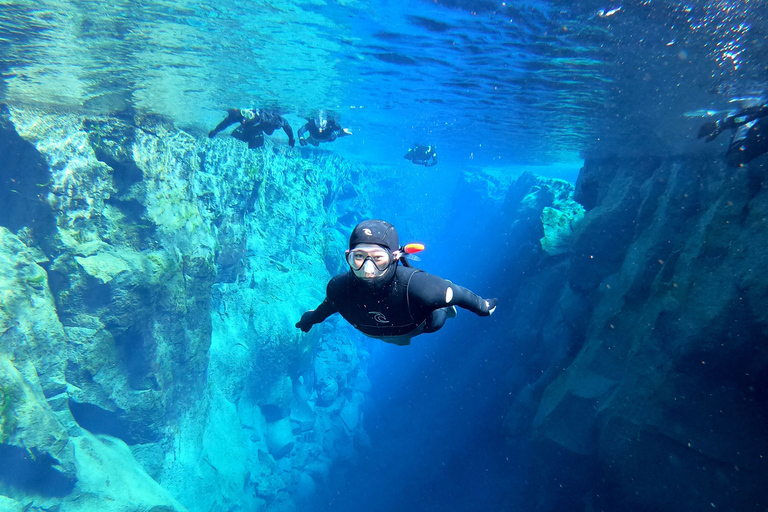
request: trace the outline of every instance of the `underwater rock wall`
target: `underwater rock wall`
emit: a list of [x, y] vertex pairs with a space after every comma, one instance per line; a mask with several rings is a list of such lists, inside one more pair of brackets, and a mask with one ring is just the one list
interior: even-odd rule
[[[342, 268], [346, 234], [370, 201], [361, 191], [364, 169], [322, 152], [306, 159], [270, 146], [254, 152], [234, 140], [199, 141], [160, 118], [93, 118], [3, 107], [0, 118], [0, 179], [5, 207], [0, 215], [0, 359], [0, 467], [0, 493], [27, 509], [85, 510], [99, 500], [107, 500], [115, 510], [229, 510], [235, 505], [256, 510], [291, 510], [314, 494], [334, 460], [354, 457], [353, 444], [366, 442], [358, 408], [367, 390], [367, 352], [350, 340], [347, 328], [331, 321], [306, 336], [292, 326], [303, 311], [316, 306], [324, 295], [324, 283]], [[24, 463], [27, 473], [6, 469]]]
[[527, 354], [522, 370], [528, 383], [518, 394], [506, 421], [511, 449], [528, 461], [522, 507], [544, 511], [641, 510], [671, 511], [690, 510], [764, 511], [768, 505], [763, 483], [768, 479], [768, 439], [764, 434], [768, 397], [768, 273], [768, 188], [764, 164], [734, 169], [706, 158], [650, 158], [587, 160], [578, 180], [575, 197], [588, 211], [577, 225], [567, 250], [559, 255], [536, 258], [524, 268], [526, 275], [515, 286], [510, 341]]

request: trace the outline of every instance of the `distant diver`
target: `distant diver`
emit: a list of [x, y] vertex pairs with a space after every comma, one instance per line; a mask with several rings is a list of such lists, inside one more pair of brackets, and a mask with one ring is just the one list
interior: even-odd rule
[[409, 149], [407, 153], [404, 156], [405, 159], [409, 160], [414, 164], [429, 167], [437, 165], [436, 147], [434, 146], [415, 145], [413, 148]]
[[737, 167], [750, 161], [768, 151], [768, 103], [762, 105], [745, 108], [722, 119], [705, 123], [699, 128], [698, 138], [707, 137], [706, 142], [714, 141], [721, 132], [729, 129], [734, 131], [725, 156], [729, 166]]
[[467, 289], [410, 266], [407, 256], [423, 249], [422, 244], [408, 244], [400, 248], [398, 235], [393, 225], [383, 220], [367, 220], [358, 224], [352, 232], [346, 257], [350, 270], [331, 279], [326, 288], [326, 298], [316, 309], [305, 312], [295, 326], [305, 332], [337, 312], [354, 327], [367, 336], [402, 346], [410, 344], [411, 338], [423, 333], [431, 333], [440, 329], [447, 319], [456, 317], [456, 305], [481, 316], [488, 316], [495, 312], [498, 299], [483, 299]]
[[282, 128], [288, 137], [290, 147], [294, 147], [295, 142], [292, 128], [284, 118], [276, 111], [255, 109], [229, 109], [227, 117], [218, 124], [214, 129], [209, 132], [208, 137], [212, 138], [229, 126], [236, 123], [241, 123], [232, 133], [232, 137], [247, 143], [250, 149], [260, 148], [264, 143], [264, 134], [271, 135], [277, 128]]
[[318, 147], [321, 142], [331, 142], [341, 137], [353, 134], [349, 129], [342, 128], [335, 119], [326, 117], [327, 116], [321, 111], [316, 117], [310, 120], [298, 130], [299, 143], [302, 147], [311, 144]]

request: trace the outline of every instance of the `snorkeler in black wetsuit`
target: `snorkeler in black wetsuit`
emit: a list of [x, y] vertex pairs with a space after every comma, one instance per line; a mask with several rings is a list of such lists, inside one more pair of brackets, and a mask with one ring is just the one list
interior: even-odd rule
[[706, 142], [714, 140], [723, 131], [729, 129], [734, 130], [726, 155], [727, 162], [730, 166], [735, 167], [747, 163], [757, 157], [768, 152], [768, 103], [763, 105], [750, 107], [729, 115], [723, 119], [712, 122], [708, 122], [701, 126], [697, 138], [707, 137]]
[[[299, 143], [302, 147], [311, 144], [318, 147], [321, 142], [334, 142], [337, 138], [353, 134], [350, 130], [343, 128], [332, 118], [327, 118], [322, 111], [316, 118], [310, 120], [298, 130]], [[305, 136], [308, 132], [309, 136]]]
[[409, 149], [404, 158], [411, 161], [414, 164], [429, 167], [437, 165], [436, 147], [432, 146], [417, 145], [410, 149]]
[[407, 248], [400, 248], [398, 236], [394, 226], [382, 220], [371, 220], [362, 222], [355, 227], [350, 238], [347, 261], [350, 266], [349, 272], [335, 276], [327, 285], [325, 300], [314, 310], [305, 312], [296, 327], [307, 333], [314, 324], [320, 323], [337, 311], [346, 320], [365, 335], [398, 345], [408, 345], [413, 336], [438, 331], [448, 319], [456, 316], [455, 305], [469, 310], [480, 316], [489, 316], [495, 311], [498, 299], [483, 299], [466, 289], [441, 278], [410, 267], [406, 260]]
[[208, 137], [212, 138], [218, 133], [234, 123], [241, 123], [231, 134], [235, 138], [247, 143], [250, 149], [261, 147], [264, 143], [264, 133], [271, 135], [277, 128], [282, 128], [288, 137], [290, 147], [294, 147], [295, 143], [293, 131], [289, 124], [276, 111], [253, 109], [229, 109], [227, 117], [218, 124], [214, 129], [209, 132]]

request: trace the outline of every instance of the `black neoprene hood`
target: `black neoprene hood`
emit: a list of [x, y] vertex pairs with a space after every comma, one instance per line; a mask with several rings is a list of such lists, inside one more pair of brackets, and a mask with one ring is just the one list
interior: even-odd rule
[[349, 250], [360, 244], [376, 244], [388, 248], [391, 253], [399, 249], [399, 238], [396, 230], [392, 224], [382, 220], [367, 220], [359, 223], [354, 229], [350, 237], [349, 244]]

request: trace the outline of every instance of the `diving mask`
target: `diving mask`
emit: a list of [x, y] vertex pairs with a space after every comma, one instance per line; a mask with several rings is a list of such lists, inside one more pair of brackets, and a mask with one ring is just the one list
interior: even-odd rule
[[324, 115], [319, 115], [319, 116], [315, 118], [314, 122], [319, 131], [322, 132], [326, 129], [327, 125], [327, 120]]
[[379, 246], [371, 244], [364, 244], [346, 252], [346, 256], [347, 262], [357, 277], [370, 279], [380, 277], [386, 272], [394, 261], [394, 258], [391, 252]]

